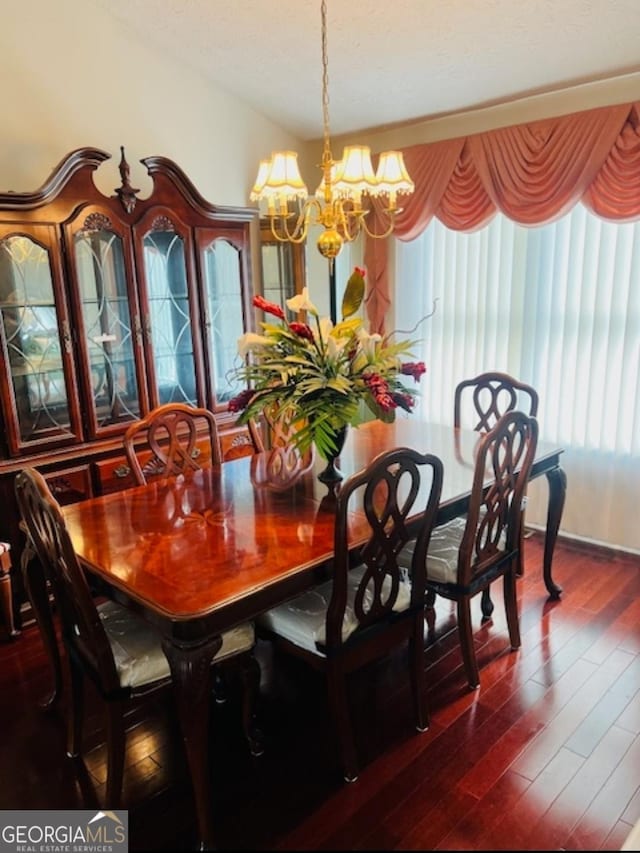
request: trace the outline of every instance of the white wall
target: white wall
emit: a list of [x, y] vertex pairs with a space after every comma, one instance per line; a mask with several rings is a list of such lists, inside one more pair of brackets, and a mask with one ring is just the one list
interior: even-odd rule
[[174, 159], [207, 200], [219, 204], [246, 205], [259, 160], [275, 148], [299, 148], [298, 140], [208, 81], [203, 76], [143, 42], [99, 7], [77, 0], [22, 0], [18, 3], [3, 0], [0, 33], [0, 78], [2, 82], [2, 120], [0, 124], [0, 190], [30, 191], [40, 187], [63, 156], [75, 148], [90, 146], [109, 151], [114, 157], [98, 170], [96, 184], [109, 195], [119, 183], [117, 168], [120, 144], [125, 146], [133, 184], [148, 193], [152, 183], [138, 160], [156, 154]]

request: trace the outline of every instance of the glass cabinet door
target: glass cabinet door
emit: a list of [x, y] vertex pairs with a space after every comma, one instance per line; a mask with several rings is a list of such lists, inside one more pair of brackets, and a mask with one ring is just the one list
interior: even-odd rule
[[133, 276], [127, 276], [126, 264], [130, 261], [130, 249], [126, 233], [119, 233], [106, 215], [95, 213], [85, 217], [81, 228], [72, 232], [72, 263], [77, 280], [81, 317], [81, 343], [89, 373], [85, 378], [86, 392], [90, 402], [91, 430], [93, 435], [120, 430], [129, 422], [140, 417], [146, 397], [144, 373], [141, 361], [141, 330], [136, 298], [126, 283], [133, 280]]
[[24, 233], [29, 229], [22, 228], [20, 236], [8, 234], [0, 240], [0, 313], [2, 348], [7, 370], [8, 387], [3, 393], [6, 438], [9, 450], [13, 455], [26, 448], [37, 449], [37, 443], [59, 443], [78, 439], [80, 431], [80, 419], [77, 399], [74, 395], [74, 380], [70, 326], [65, 304], [59, 289], [55, 287], [51, 246], [55, 246], [55, 237], [48, 226], [36, 226], [31, 230], [43, 239], [36, 240]]
[[151, 382], [150, 394], [152, 406], [173, 402], [200, 405], [203, 395], [195, 353], [194, 338], [197, 333], [197, 311], [187, 275], [187, 258], [190, 252], [186, 237], [177, 232], [172, 222], [166, 216], [156, 216], [151, 227], [142, 240], [144, 281], [141, 281], [143, 317], [147, 347], [148, 372]]
[[246, 331], [244, 296], [242, 281], [241, 251], [226, 239], [215, 239], [203, 248], [202, 258], [203, 270], [203, 284], [205, 291], [205, 328], [207, 335], [207, 346], [215, 395], [214, 408], [220, 407], [243, 389], [230, 375], [231, 369], [238, 364], [237, 339]]

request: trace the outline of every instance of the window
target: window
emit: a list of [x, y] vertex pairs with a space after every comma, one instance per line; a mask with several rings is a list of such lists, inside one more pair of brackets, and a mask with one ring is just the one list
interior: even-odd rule
[[[422, 340], [422, 355], [427, 365], [420, 411], [422, 417], [445, 422], [453, 421], [453, 390], [458, 381], [489, 369], [503, 370], [534, 386], [539, 391], [541, 438], [560, 443], [565, 449], [569, 485], [563, 531], [640, 551], [640, 536], [630, 515], [634, 502], [630, 471], [640, 472], [640, 222], [621, 224], [602, 221], [579, 204], [568, 215], [549, 225], [524, 229], [499, 214], [486, 228], [471, 234], [452, 232], [435, 220], [416, 241], [396, 244], [396, 326], [407, 330], [436, 303], [436, 313], [415, 331]], [[605, 516], [596, 536], [589, 520], [598, 510]]]

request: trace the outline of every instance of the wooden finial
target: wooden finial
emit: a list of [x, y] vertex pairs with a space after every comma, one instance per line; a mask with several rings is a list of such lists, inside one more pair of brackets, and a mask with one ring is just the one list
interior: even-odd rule
[[140, 190], [137, 188], [133, 188], [130, 182], [130, 167], [125, 157], [124, 146], [120, 146], [121, 154], [121, 159], [119, 165], [119, 170], [121, 177], [122, 186], [115, 189], [115, 191], [127, 213], [132, 213], [136, 205], [137, 201], [136, 195]]

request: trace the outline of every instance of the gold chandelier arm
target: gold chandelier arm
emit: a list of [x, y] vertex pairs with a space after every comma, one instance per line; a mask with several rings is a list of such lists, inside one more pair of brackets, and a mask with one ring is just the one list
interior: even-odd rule
[[346, 209], [343, 202], [338, 201], [335, 206], [336, 220], [338, 224], [338, 229], [346, 242], [353, 242], [359, 236], [364, 219], [365, 211], [361, 210], [358, 211]]
[[384, 212], [389, 220], [388, 227], [380, 234], [369, 229], [366, 223], [366, 218], [363, 216], [361, 220], [361, 226], [367, 235], [368, 236], [374, 239], [383, 239], [391, 235], [394, 229], [395, 221], [395, 215], [399, 210], [392, 211], [385, 210]]
[[384, 239], [392, 233], [394, 228], [394, 218], [397, 210], [391, 211], [385, 208], [383, 212], [388, 219], [388, 225], [380, 234], [367, 227], [367, 216], [371, 213], [371, 209], [353, 208], [350, 201], [337, 200], [334, 205], [334, 211], [336, 226], [346, 242], [353, 242], [363, 230], [371, 239]]
[[286, 229], [286, 225], [281, 234], [277, 229], [275, 220], [280, 217], [271, 217], [271, 233], [275, 241], [282, 243], [289, 242], [296, 244], [300, 244], [305, 241], [307, 234], [303, 231], [298, 237], [292, 236]]
[[[274, 213], [269, 215], [271, 232], [275, 240], [279, 242], [290, 242], [297, 244], [304, 242], [307, 236], [311, 219], [311, 213], [315, 210], [318, 216], [321, 211], [321, 206], [317, 199], [311, 198], [306, 201], [296, 219], [295, 226], [291, 229], [289, 228], [288, 221], [294, 214], [290, 214]], [[316, 224], [315, 221], [310, 224]]]

